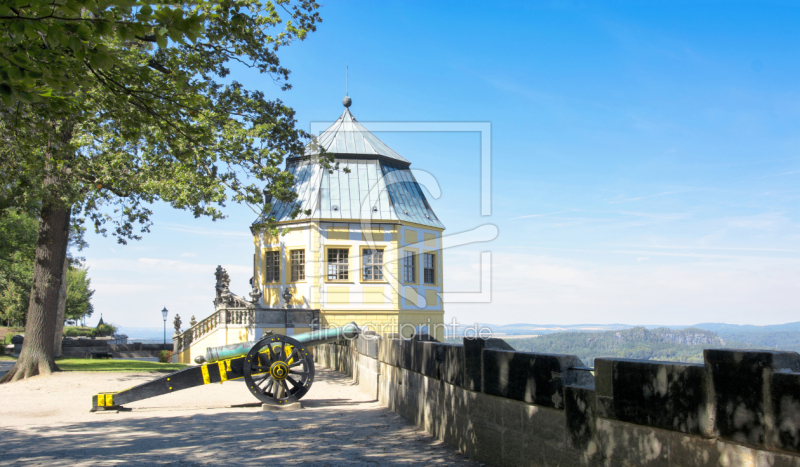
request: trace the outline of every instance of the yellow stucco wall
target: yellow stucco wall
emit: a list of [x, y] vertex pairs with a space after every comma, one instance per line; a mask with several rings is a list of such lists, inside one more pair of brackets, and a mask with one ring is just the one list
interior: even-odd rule
[[[308, 305], [312, 308], [321, 310], [322, 325], [341, 325], [354, 321], [360, 325], [383, 326], [391, 332], [398, 332], [401, 325], [418, 326], [428, 325], [433, 334], [433, 325], [443, 323], [443, 305], [438, 294], [442, 292], [443, 259], [440, 230], [406, 222], [383, 224], [366, 224], [344, 219], [304, 221], [288, 233], [278, 237], [255, 235], [262, 241], [256, 245], [258, 267], [263, 270], [263, 251], [281, 249], [281, 283], [267, 285], [260, 281], [263, 288], [265, 305], [275, 307], [282, 305], [280, 296], [287, 286], [293, 295], [292, 305]], [[350, 250], [349, 279], [340, 281], [327, 281], [326, 252], [328, 248], [346, 248]], [[384, 282], [368, 282], [361, 279], [363, 248], [384, 248]], [[289, 250], [306, 247], [306, 281], [292, 282], [286, 278], [290, 275]], [[402, 251], [411, 251], [417, 255], [417, 271], [414, 283], [402, 282]], [[433, 253], [436, 257], [435, 280], [433, 284], [424, 283], [423, 253]], [[261, 269], [258, 277], [264, 277]]]

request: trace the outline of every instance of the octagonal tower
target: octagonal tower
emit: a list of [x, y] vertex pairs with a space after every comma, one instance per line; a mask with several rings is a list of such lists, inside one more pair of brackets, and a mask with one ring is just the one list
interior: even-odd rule
[[[298, 196], [294, 204], [273, 202], [271, 211], [263, 213], [252, 225], [255, 248], [254, 263], [254, 283], [262, 293], [259, 305], [264, 308], [296, 308], [319, 309], [321, 326], [341, 325], [352, 321], [383, 334], [397, 333], [408, 337], [416, 331], [427, 331], [438, 339], [443, 339], [442, 266], [442, 234], [444, 226], [435, 214], [410, 169], [411, 162], [392, 150], [356, 120], [348, 108], [352, 102], [348, 96], [343, 102], [346, 108], [339, 118], [306, 148], [304, 156], [287, 159], [287, 168], [296, 178], [294, 189]], [[339, 170], [327, 171], [317, 162], [321, 147], [334, 157]], [[288, 233], [274, 237], [264, 229], [265, 219], [273, 218], [281, 229], [289, 229]], [[302, 212], [292, 220], [291, 215], [297, 206]], [[292, 294], [288, 304], [284, 298], [287, 290]]]

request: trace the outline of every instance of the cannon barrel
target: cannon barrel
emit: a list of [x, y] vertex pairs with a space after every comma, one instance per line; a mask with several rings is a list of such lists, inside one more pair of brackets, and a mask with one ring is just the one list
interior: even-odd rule
[[[332, 328], [316, 330], [292, 336], [296, 340], [302, 343], [307, 347], [312, 347], [345, 339], [352, 339], [359, 335], [360, 330], [354, 321], [339, 328]], [[252, 341], [223, 346], [207, 348], [205, 357], [199, 356], [195, 360], [198, 364], [215, 362], [245, 356], [256, 343]]]
[[[314, 373], [313, 360], [306, 348], [344, 339], [351, 339], [360, 335], [360, 330], [354, 322], [339, 328], [317, 330], [289, 337], [270, 333], [257, 342], [249, 342], [207, 349], [206, 358], [200, 356], [195, 360], [200, 366], [190, 367], [122, 391], [100, 393], [92, 396], [93, 410], [124, 410], [121, 405], [201, 385], [245, 378], [251, 392], [264, 403], [281, 404], [301, 398], [312, 384]], [[253, 379], [254, 374], [259, 380]]]

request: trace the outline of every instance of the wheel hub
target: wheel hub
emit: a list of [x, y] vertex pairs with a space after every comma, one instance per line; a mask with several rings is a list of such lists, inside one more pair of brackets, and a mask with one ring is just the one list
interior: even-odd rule
[[285, 362], [279, 361], [273, 363], [270, 368], [270, 374], [275, 381], [280, 381], [285, 380], [289, 373], [289, 366]]

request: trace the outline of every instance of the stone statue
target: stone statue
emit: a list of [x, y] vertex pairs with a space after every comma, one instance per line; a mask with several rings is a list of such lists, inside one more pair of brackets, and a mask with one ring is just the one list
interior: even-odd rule
[[179, 314], [176, 314], [174, 320], [173, 325], [174, 323], [175, 333], [176, 335], [181, 333], [180, 327], [182, 323]]
[[190, 327], [194, 327], [197, 323], [196, 319], [194, 315], [192, 315], [189, 323]]
[[229, 288], [230, 278], [225, 269], [220, 266], [216, 268], [215, 274], [216, 280], [216, 297], [213, 304], [218, 308], [224, 307], [241, 308], [253, 309], [257, 300], [252, 302], [248, 301], [244, 298], [232, 293]]
[[257, 285], [254, 284], [250, 293], [251, 301], [251, 303], [256, 304], [257, 304], [262, 294], [260, 290], [258, 289]]

